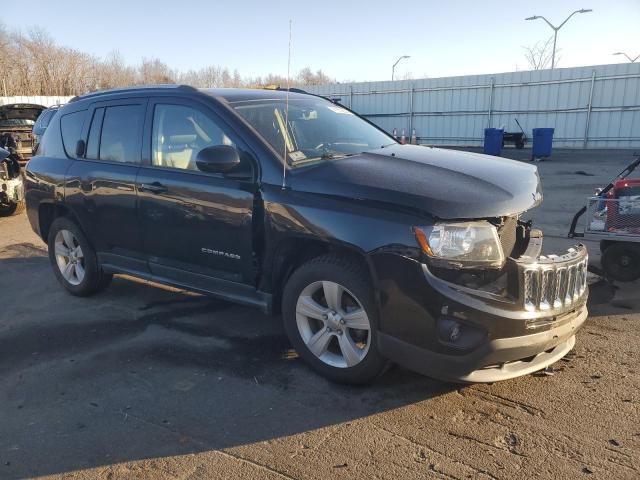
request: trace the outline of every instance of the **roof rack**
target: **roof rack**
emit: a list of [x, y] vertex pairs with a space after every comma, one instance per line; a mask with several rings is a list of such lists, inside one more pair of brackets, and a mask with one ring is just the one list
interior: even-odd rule
[[76, 96], [69, 100], [69, 103], [88, 98], [116, 93], [126, 93], [130, 92], [134, 93], [148, 90], [163, 89], [170, 89], [183, 90], [193, 92], [199, 91], [193, 86], [181, 84], [156, 84], [154, 85], [140, 85], [125, 87], [107, 89], [103, 89]]
[[270, 85], [266, 85], [262, 86], [256, 88], [266, 90], [284, 91], [288, 91], [287, 90], [292, 93], [308, 94], [310, 93], [302, 89], [294, 87], [287, 88], [276, 84], [268, 84]]
[[294, 87], [290, 87], [287, 89], [286, 87], [282, 87], [278, 86], [275, 90], [283, 91], [287, 91], [287, 90], [292, 93], [308, 94], [310, 93], [302, 89]]

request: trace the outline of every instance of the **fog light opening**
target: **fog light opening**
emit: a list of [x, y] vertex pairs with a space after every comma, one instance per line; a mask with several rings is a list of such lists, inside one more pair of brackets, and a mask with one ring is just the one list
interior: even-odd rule
[[440, 342], [446, 345], [454, 348], [467, 350], [475, 347], [481, 343], [486, 337], [485, 332], [478, 328], [462, 322], [453, 317], [447, 316], [441, 316], [438, 320], [437, 328]]
[[450, 332], [449, 339], [451, 342], [455, 342], [460, 338], [462, 333], [461, 326], [459, 323], [455, 322]]

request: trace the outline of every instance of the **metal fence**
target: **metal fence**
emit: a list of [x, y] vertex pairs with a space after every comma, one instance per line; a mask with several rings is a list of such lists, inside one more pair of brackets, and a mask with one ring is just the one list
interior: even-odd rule
[[0, 96], [0, 105], [17, 104], [35, 104], [47, 107], [55, 105], [68, 103], [68, 101], [73, 97], [69, 96]]
[[518, 119], [530, 140], [532, 128], [555, 127], [554, 146], [577, 148], [640, 148], [640, 63], [622, 64], [456, 77], [413, 80], [340, 84], [306, 87], [307, 91], [333, 98], [391, 132], [396, 128], [399, 134], [404, 130], [408, 139], [415, 128], [419, 144], [482, 145], [484, 128], [504, 126], [507, 131], [520, 131], [514, 119]]

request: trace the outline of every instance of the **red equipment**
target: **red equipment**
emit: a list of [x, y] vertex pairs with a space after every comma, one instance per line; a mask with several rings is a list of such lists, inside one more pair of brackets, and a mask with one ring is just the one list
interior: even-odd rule
[[640, 233], [640, 179], [622, 179], [614, 182], [613, 187], [609, 193], [608, 198], [613, 201], [607, 201], [607, 231], [612, 232], [621, 231], [629, 233]]

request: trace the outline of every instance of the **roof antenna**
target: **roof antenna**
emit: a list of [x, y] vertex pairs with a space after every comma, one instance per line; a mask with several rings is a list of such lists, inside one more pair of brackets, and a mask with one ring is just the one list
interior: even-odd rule
[[290, 18], [289, 23], [289, 36], [288, 53], [287, 76], [287, 87], [285, 105], [285, 120], [284, 124], [285, 130], [283, 133], [284, 137], [283, 160], [283, 170], [282, 189], [284, 190], [286, 187], [286, 178], [287, 156], [287, 138], [289, 125], [288, 124], [289, 102], [290, 78], [291, 50], [292, 25], [292, 21]]

